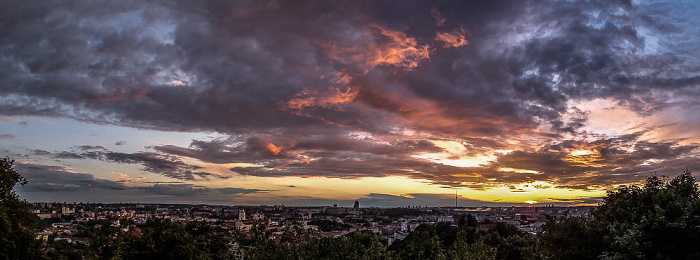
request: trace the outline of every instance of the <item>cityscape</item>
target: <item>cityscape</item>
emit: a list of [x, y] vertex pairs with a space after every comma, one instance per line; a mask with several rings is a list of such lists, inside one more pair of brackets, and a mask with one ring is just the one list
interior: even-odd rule
[[78, 1], [0, 0], [0, 260], [129, 260], [391, 259], [520, 260], [584, 259], [700, 259], [700, 89], [700, 1], [688, 0], [201, 0]]
[[588, 206], [574, 207], [537, 206], [521, 207], [476, 207], [472, 208], [438, 207], [372, 208], [326, 206], [322, 207], [296, 207], [279, 205], [273, 206], [248, 206], [244, 207], [226, 206], [150, 204], [98, 204], [34, 203], [31, 210], [41, 220], [53, 220], [50, 226], [40, 233], [44, 239], [65, 240], [69, 242], [85, 243], [83, 239], [71, 235], [78, 233], [78, 226], [101, 220], [111, 220], [116, 222], [120, 219], [127, 219], [133, 221], [133, 228], [140, 224], [146, 223], [147, 219], [155, 217], [180, 222], [206, 222], [229, 231], [250, 232], [255, 223], [264, 223], [267, 230], [271, 231], [269, 239], [279, 239], [282, 230], [297, 225], [305, 229], [316, 231], [316, 236], [336, 238], [357, 231], [370, 231], [385, 237], [390, 245], [392, 241], [404, 239], [408, 234], [421, 224], [434, 225], [443, 221], [458, 226], [461, 216], [472, 215], [480, 224], [475, 229], [482, 230], [492, 229], [498, 222], [513, 225], [525, 232], [536, 234], [546, 222], [546, 217], [558, 218], [564, 216], [585, 217], [593, 207]]

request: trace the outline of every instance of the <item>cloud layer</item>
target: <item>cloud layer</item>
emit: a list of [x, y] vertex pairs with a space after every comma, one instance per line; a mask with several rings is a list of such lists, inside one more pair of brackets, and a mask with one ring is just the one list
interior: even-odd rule
[[234, 202], [245, 203], [239, 196], [249, 194], [266, 192], [266, 190], [239, 188], [211, 188], [182, 183], [158, 183], [147, 186], [134, 187], [125, 185], [123, 180], [114, 181], [94, 178], [91, 174], [79, 173], [74, 173], [60, 167], [35, 164], [20, 164], [15, 167], [28, 179], [32, 181], [25, 186], [20, 186], [15, 189], [25, 198], [32, 201], [56, 201], [57, 198], [69, 202], [147, 202], [184, 203], [200, 201], [206, 201], [210, 203], [227, 204]]
[[[179, 132], [216, 132], [223, 137], [192, 141], [188, 147], [164, 143], [133, 152], [114, 152], [98, 144], [79, 144], [65, 151], [45, 151], [43, 147], [31, 147], [31, 154], [42, 158], [112, 162], [142, 165], [142, 170], [182, 181], [225, 179], [238, 175], [271, 177], [290, 176], [352, 178], [398, 175], [427, 180], [442, 186], [485, 189], [537, 182], [564, 189], [589, 190], [636, 182], [655, 170], [669, 175], [699, 164], [696, 140], [678, 136], [650, 139], [652, 129], [603, 134], [589, 130], [589, 112], [576, 105], [591, 100], [607, 100], [644, 118], [671, 107], [698, 108], [700, 59], [693, 51], [699, 46], [697, 4], [656, 1], [494, 1], [475, 3], [446, 1], [410, 2], [401, 5], [380, 1], [306, 1], [301, 3], [281, 1], [174, 1], [31, 3], [6, 1], [0, 5], [0, 116], [64, 117], [86, 122]], [[192, 161], [214, 164], [246, 163], [231, 168], [229, 174], [210, 173]], [[153, 192], [201, 191], [189, 186], [151, 186]], [[14, 133], [0, 134], [0, 139], [15, 140]]]

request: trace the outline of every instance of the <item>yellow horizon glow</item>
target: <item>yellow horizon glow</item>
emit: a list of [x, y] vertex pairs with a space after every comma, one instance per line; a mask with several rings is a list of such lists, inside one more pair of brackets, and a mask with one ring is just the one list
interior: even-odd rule
[[[425, 194], [442, 195], [453, 199], [455, 188], [436, 184], [426, 179], [416, 179], [404, 176], [370, 177], [365, 177], [350, 179], [346, 179], [322, 177], [281, 177], [273, 178], [254, 176], [239, 176], [229, 179], [206, 183], [207, 187], [217, 188], [230, 187], [254, 187], [262, 189], [269, 189], [269, 192], [258, 194], [246, 194], [247, 197], [274, 197], [278, 196], [293, 197], [309, 197], [334, 200], [352, 200], [368, 196], [370, 194], [384, 194], [411, 198], [412, 194]], [[523, 203], [523, 201], [554, 202], [563, 199], [600, 197], [605, 195], [605, 190], [600, 189], [584, 190], [577, 190], [556, 188], [554, 185], [544, 182], [514, 184], [519, 192], [515, 192], [510, 188], [504, 185], [481, 190], [466, 188], [457, 188], [460, 198], [485, 202], [504, 203]]]
[[532, 170], [522, 169], [510, 168], [504, 167], [500, 167], [502, 168], [498, 168], [498, 171], [502, 172], [521, 173], [540, 174], [542, 174], [542, 172]]

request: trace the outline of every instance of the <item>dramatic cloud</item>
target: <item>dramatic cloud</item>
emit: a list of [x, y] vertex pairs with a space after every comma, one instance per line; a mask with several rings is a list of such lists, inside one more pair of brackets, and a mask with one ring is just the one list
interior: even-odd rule
[[101, 202], [168, 202], [172, 203], [193, 202], [204, 200], [220, 203], [227, 203], [236, 199], [236, 196], [265, 192], [264, 190], [239, 188], [209, 188], [187, 184], [173, 183], [175, 184], [161, 183], [150, 185], [133, 186], [123, 182], [99, 179], [90, 174], [70, 172], [63, 167], [32, 164], [20, 164], [15, 167], [27, 178], [29, 184], [15, 188], [23, 197], [36, 201], [55, 201], [56, 196], [78, 202], [87, 200]]
[[159, 174], [170, 178], [190, 181], [199, 180], [208, 180], [212, 177], [223, 179], [228, 178], [228, 176], [223, 176], [203, 171], [201, 166], [191, 165], [184, 162], [179, 157], [162, 153], [146, 152], [128, 153], [112, 152], [101, 146], [89, 146], [87, 145], [78, 147], [82, 152], [63, 151], [54, 153], [42, 150], [34, 150], [31, 154], [42, 156], [51, 156], [57, 159], [77, 159], [75, 160], [89, 159], [128, 164], [139, 164], [143, 166], [143, 171]]
[[176, 157], [159, 154], [155, 153], [145, 152], [131, 154], [112, 152], [104, 153], [104, 159], [110, 161], [121, 163], [135, 164], [137, 163], [143, 165], [145, 171], [161, 174], [175, 179], [194, 180], [196, 175], [202, 178], [207, 178], [213, 174], [205, 172], [194, 172], [202, 168], [200, 167], [186, 164]]
[[[605, 190], [613, 185], [635, 183], [653, 171], [675, 173], [699, 163], [697, 130], [676, 130], [699, 121], [695, 112], [700, 106], [700, 56], [694, 54], [700, 44], [698, 3], [624, 1], [499, 1], [479, 2], [430, 1], [401, 4], [379, 1], [233, 1], [162, 1], [0, 3], [0, 122], [25, 122], [25, 117], [74, 119], [84, 123], [161, 131], [200, 133], [209, 137], [180, 140], [120, 136], [98, 142], [75, 140], [68, 146], [42, 147], [23, 139], [20, 130], [4, 131], [0, 139], [20, 143], [31, 158], [90, 164], [102, 162], [138, 165], [145, 171], [186, 183], [150, 187], [152, 193], [201, 192], [200, 182], [238, 177], [325, 177], [349, 179], [368, 177], [405, 176], [445, 187], [481, 190], [507, 187], [511, 193], [535, 187], [579, 190]], [[602, 109], [583, 105], [600, 99], [631, 113], [647, 128], [610, 129], [591, 122]], [[662, 123], [650, 118], [674, 110]], [[660, 128], [667, 123], [676, 124], [674, 133]]]

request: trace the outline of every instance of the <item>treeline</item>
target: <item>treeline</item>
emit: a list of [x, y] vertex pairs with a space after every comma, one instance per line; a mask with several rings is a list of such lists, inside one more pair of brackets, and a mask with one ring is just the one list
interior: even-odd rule
[[[384, 238], [370, 232], [356, 232], [337, 238], [319, 238], [302, 228], [293, 226], [277, 234], [276, 239], [269, 239], [271, 234], [264, 225], [255, 225], [251, 234], [231, 233], [203, 223], [186, 224], [154, 218], [141, 225], [135, 225], [127, 220], [94, 222], [81, 228], [76, 236], [86, 238], [89, 244], [73, 243], [51, 239], [45, 244], [36, 239], [36, 217], [29, 213], [29, 205], [12, 191], [14, 185], [27, 183], [12, 167], [10, 158], [0, 159], [0, 259], [402, 259], [700, 259], [700, 194], [694, 177], [687, 171], [672, 179], [654, 176], [649, 177], [642, 186], [623, 187], [609, 192], [598, 207], [587, 218], [567, 217], [556, 219], [550, 218], [538, 234], [523, 233], [515, 226], [500, 223], [490, 230], [479, 231], [476, 219], [469, 215], [463, 216], [456, 226], [446, 223], [419, 226], [404, 239], [396, 241], [389, 246]], [[319, 224], [328, 230], [336, 230], [344, 227], [325, 222]]]
[[224, 237], [225, 232], [215, 229], [210, 225], [203, 223], [192, 223], [184, 224], [163, 219], [152, 218], [137, 228], [126, 219], [119, 220], [116, 224], [108, 220], [102, 221], [97, 225], [81, 228], [80, 233], [75, 235], [85, 237], [89, 243], [72, 243], [61, 240], [54, 241], [51, 237], [45, 244], [42, 254], [44, 259], [173, 259], [235, 259], [230, 249], [230, 240]]

